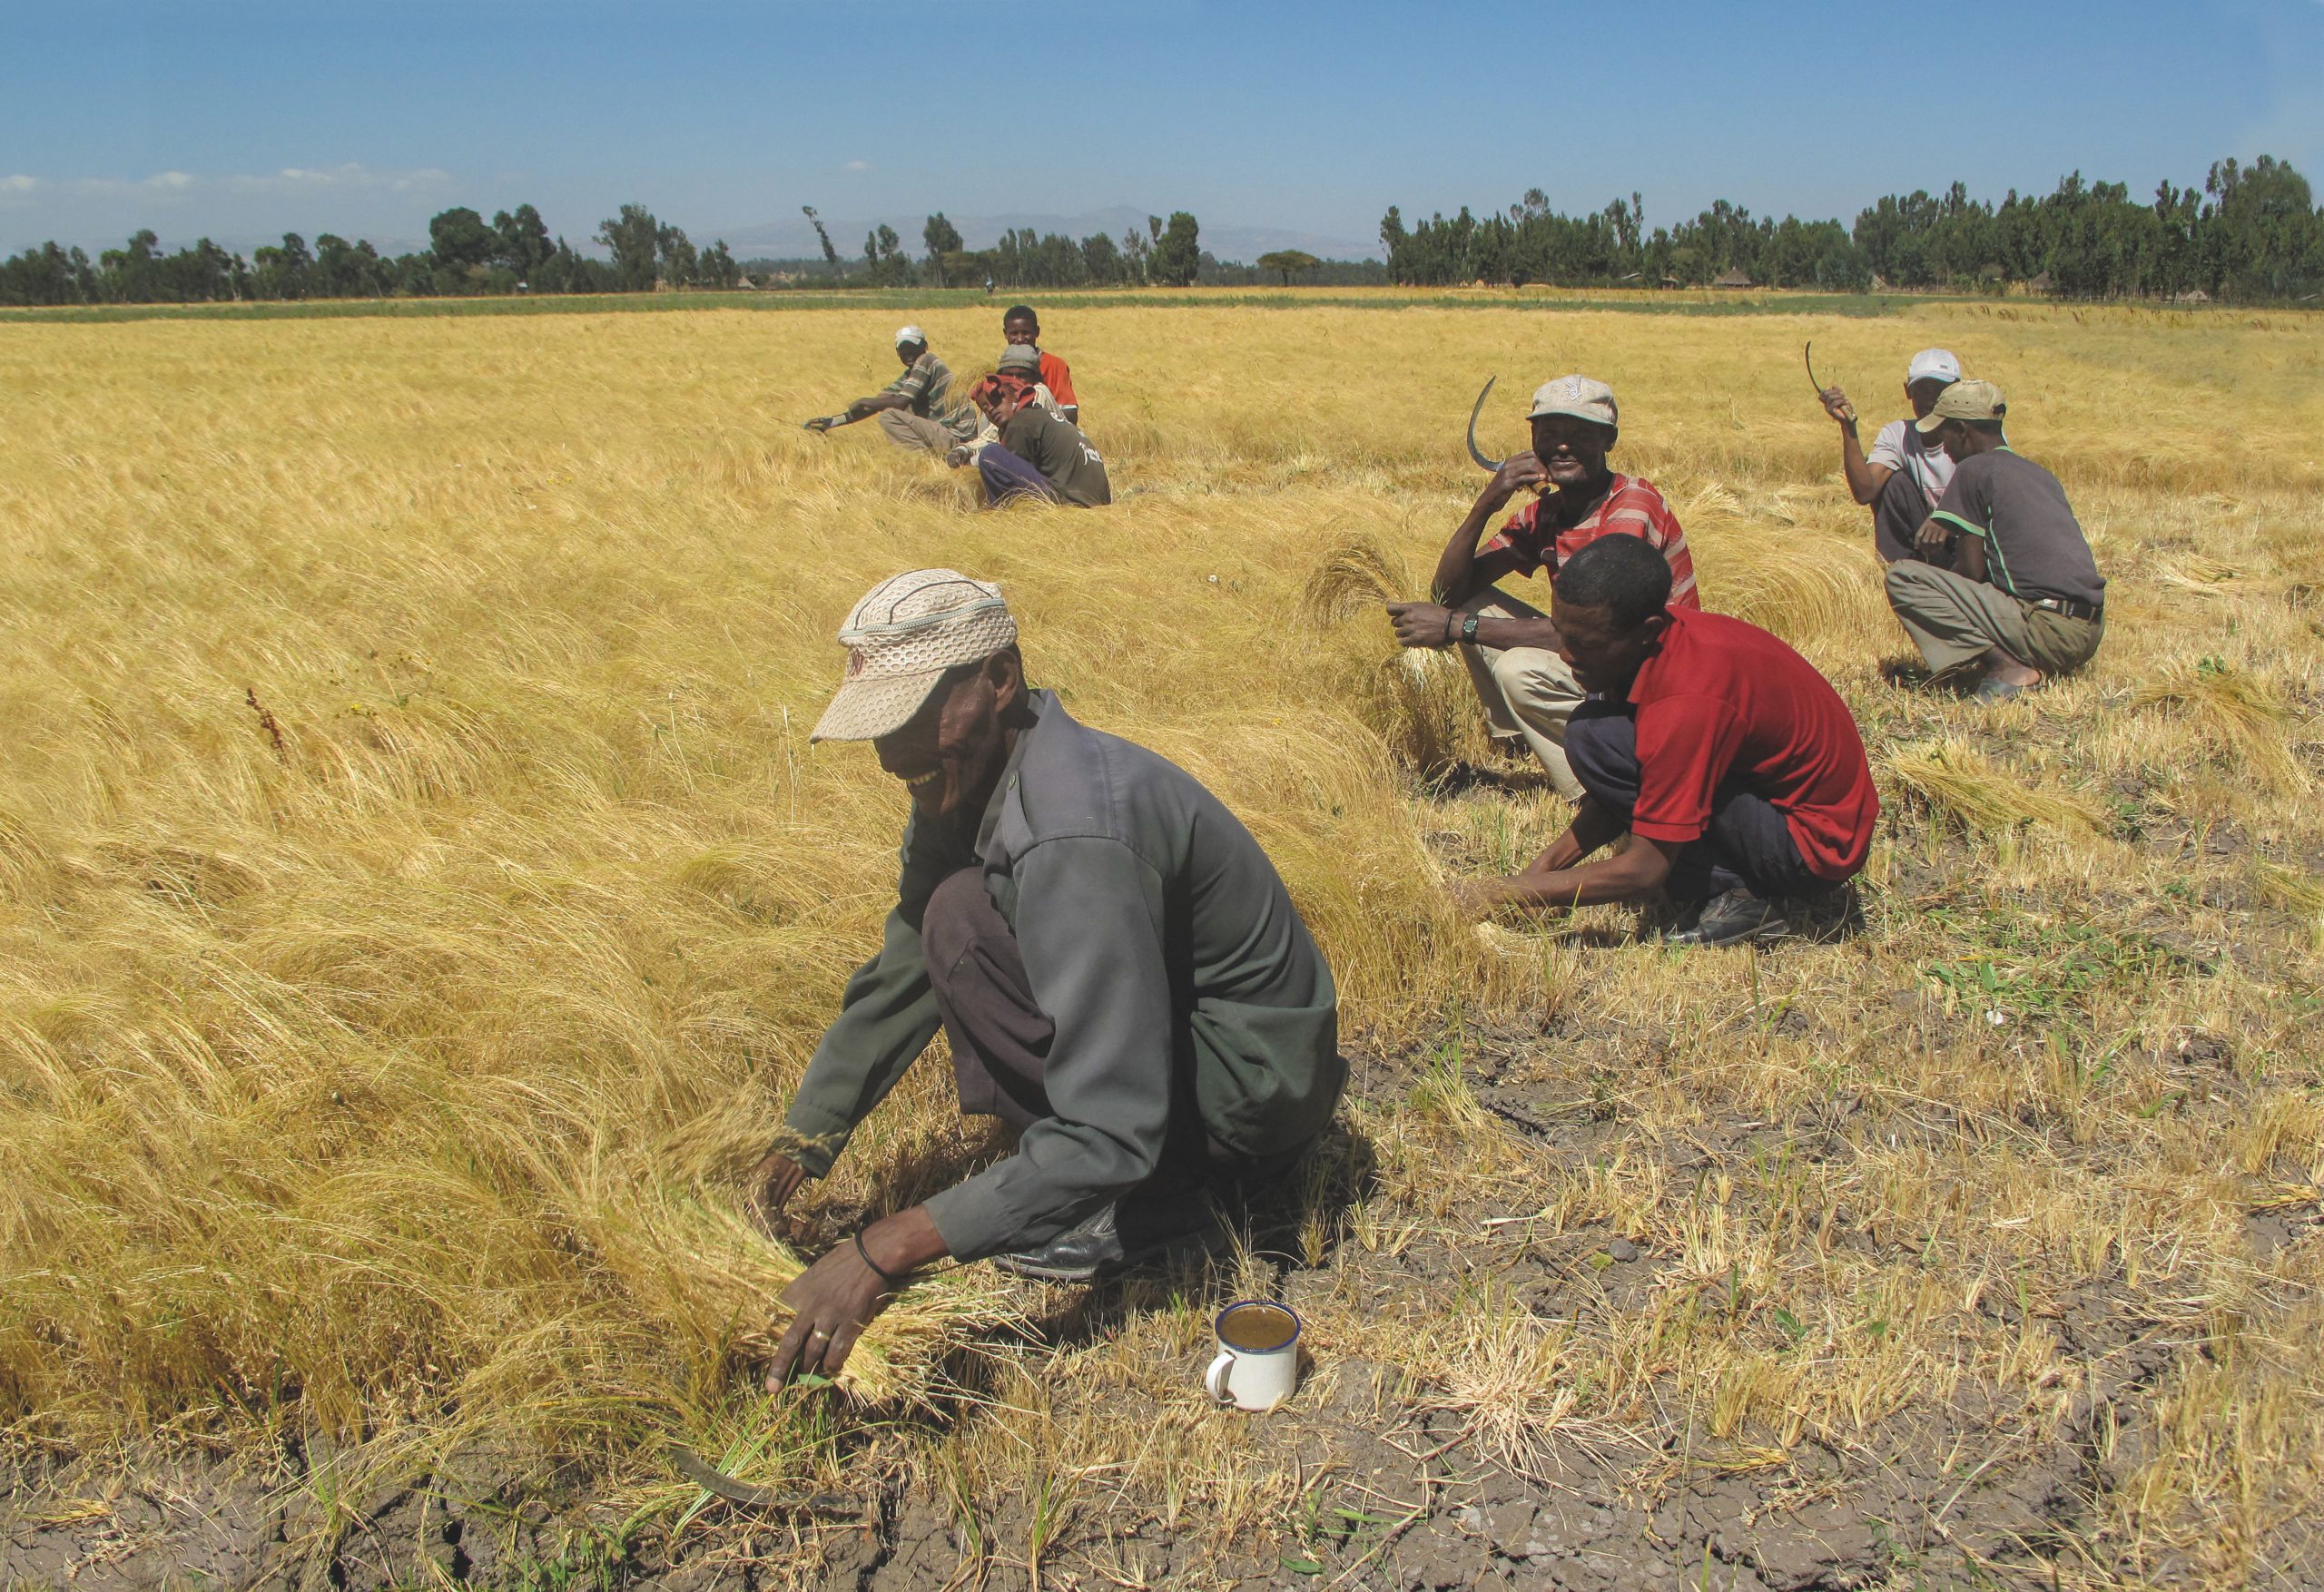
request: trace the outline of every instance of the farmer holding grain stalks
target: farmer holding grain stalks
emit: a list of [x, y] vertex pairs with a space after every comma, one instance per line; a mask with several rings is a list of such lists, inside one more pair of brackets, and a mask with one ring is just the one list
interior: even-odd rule
[[[1564, 750], [1585, 793], [1566, 832], [1517, 876], [1454, 887], [1457, 903], [1474, 911], [1512, 904], [1538, 910], [1655, 899], [1702, 905], [1664, 935], [1669, 943], [1704, 946], [1780, 938], [1795, 932], [1786, 899], [1832, 897], [1864, 867], [1879, 804], [1860, 736], [1846, 705], [1822, 675], [1780, 639], [1741, 620], [1672, 605], [1669, 565], [1640, 538], [1607, 536], [1571, 555], [1554, 584], [1552, 611], [1563, 662], [1589, 697], [1566, 725]], [[1627, 833], [1631, 843], [1600, 862], [1584, 860]]]
[[819, 434], [878, 415], [881, 430], [898, 446], [940, 455], [976, 437], [979, 424], [971, 408], [950, 402], [951, 371], [928, 348], [926, 335], [917, 325], [905, 325], [895, 333], [895, 352], [905, 368], [903, 374], [878, 393], [853, 400], [839, 414], [812, 418], [803, 424], [805, 429]]
[[[1397, 642], [1406, 647], [1437, 649], [1459, 645], [1497, 742], [1522, 741], [1543, 765], [1559, 792], [1572, 801], [1582, 795], [1563, 745], [1567, 722], [1585, 694], [1561, 656], [1558, 626], [1539, 610], [1503, 594], [1493, 584], [1506, 575], [1542, 572], [1554, 580], [1563, 564], [1601, 536], [1618, 535], [1642, 539], [1669, 561], [1674, 607], [1699, 608], [1690, 557], [1679, 521], [1653, 484], [1611, 471], [1606, 457], [1618, 439], [1618, 408], [1610, 387], [1574, 374], [1539, 387], [1529, 416], [1533, 447], [1503, 461], [1445, 547], [1433, 580], [1434, 601], [1387, 604]], [[1521, 489], [1541, 493], [1508, 519], [1492, 539], [1478, 545], [1494, 516]]]
[[1027, 687], [1013, 620], [997, 587], [939, 568], [885, 580], [855, 606], [839, 637], [849, 652], [845, 681], [813, 732], [815, 740], [872, 741], [881, 764], [911, 792], [899, 893], [879, 953], [854, 973], [753, 1184], [769, 1222], [808, 1176], [820, 1176], [941, 1027], [949, 1037], [962, 1114], [997, 1116], [1019, 1136], [1014, 1153], [926, 1202], [874, 1222], [808, 1268], [783, 1295], [796, 1315], [774, 1353], [770, 1383], [795, 1372], [836, 1373], [862, 1330], [918, 1269], [950, 1255], [1055, 1280], [1086, 1280], [1216, 1232], [1205, 1194], [1285, 1172], [1326, 1127], [1344, 1084], [1333, 977], [1267, 857], [1245, 827], [1195, 780], [1155, 753], [1075, 722], [1051, 693]]
[[1110, 485], [1103, 458], [1078, 428], [1062, 418], [1046, 385], [1039, 379], [1039, 353], [1028, 346], [1013, 345], [1002, 353], [999, 371], [971, 388], [971, 400], [985, 417], [989, 430], [977, 443], [954, 448], [947, 459], [957, 466], [974, 462], [982, 481], [990, 508], [1020, 496], [1089, 508], [1111, 503]]
[[[1842, 388], [1835, 385], [1818, 390], [1825, 410], [1839, 426], [1843, 472], [1854, 501], [1873, 509], [1876, 546], [1884, 562], [1892, 564], [1909, 559], [1928, 561], [1930, 553], [1915, 545], [1915, 536], [1942, 496], [1953, 476], [1954, 463], [1939, 446], [1911, 421], [1898, 419], [1883, 426], [1868, 453], [1859, 444], [1856, 410]], [[1958, 359], [1948, 350], [1931, 347], [1913, 356], [1903, 388], [1915, 421], [1927, 416], [1941, 393], [1962, 378]]]
[[2008, 447], [2004, 430], [2006, 405], [2000, 388], [1974, 379], [1949, 386], [1915, 426], [1955, 462], [1955, 474], [1942, 499], [1918, 529], [1916, 541], [1944, 563], [1897, 562], [1886, 576], [1889, 602], [1935, 674], [1982, 661], [1985, 673], [1974, 695], [1979, 702], [2000, 702], [2078, 667], [2093, 655], [2103, 635], [2104, 580], [2057, 477]]

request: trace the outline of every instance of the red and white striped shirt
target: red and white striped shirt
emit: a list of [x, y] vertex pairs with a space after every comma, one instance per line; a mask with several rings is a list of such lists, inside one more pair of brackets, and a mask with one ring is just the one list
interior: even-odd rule
[[1545, 531], [1541, 523], [1541, 508], [1554, 498], [1537, 498], [1511, 516], [1497, 534], [1479, 549], [1481, 555], [1506, 548], [1515, 555], [1517, 573], [1529, 575], [1547, 566], [1552, 580], [1565, 561], [1601, 535], [1620, 534], [1640, 536], [1664, 555], [1673, 575], [1669, 607], [1699, 610], [1700, 604], [1691, 560], [1679, 523], [1660, 493], [1650, 482], [1616, 474], [1605, 496], [1591, 512], [1573, 526]]

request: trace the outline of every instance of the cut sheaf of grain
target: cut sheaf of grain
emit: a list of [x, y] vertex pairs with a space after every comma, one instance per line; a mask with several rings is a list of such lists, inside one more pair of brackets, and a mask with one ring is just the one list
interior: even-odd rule
[[2030, 825], [2069, 833], [2099, 834], [2106, 831], [2106, 818], [2096, 805], [2080, 797], [2032, 784], [2022, 771], [2002, 767], [1965, 742], [1949, 739], [1931, 744], [1896, 750], [1882, 761], [1888, 780], [1915, 795], [1945, 821], [1972, 830], [1992, 832]]

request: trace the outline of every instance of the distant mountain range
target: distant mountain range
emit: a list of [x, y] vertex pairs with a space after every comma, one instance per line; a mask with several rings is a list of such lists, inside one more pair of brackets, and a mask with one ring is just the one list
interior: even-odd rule
[[[1084, 214], [1008, 213], [981, 216], [946, 213], [970, 250], [990, 247], [1003, 232], [1029, 227], [1039, 233], [1061, 233], [1078, 240], [1102, 231], [1118, 241], [1127, 230], [1146, 231], [1147, 215], [1155, 213], [1125, 205]], [[1260, 254], [1284, 250], [1301, 250], [1324, 259], [1354, 260], [1380, 257], [1378, 242], [1272, 228], [1212, 224], [1202, 221], [1200, 245], [1218, 260], [1250, 263]], [[698, 245], [723, 237], [736, 257], [815, 258], [822, 249], [808, 221], [803, 215], [736, 228], [688, 230]], [[861, 259], [864, 236], [883, 221], [895, 230], [913, 259], [924, 254], [921, 234], [926, 214], [851, 219], [822, 218], [842, 259]]]

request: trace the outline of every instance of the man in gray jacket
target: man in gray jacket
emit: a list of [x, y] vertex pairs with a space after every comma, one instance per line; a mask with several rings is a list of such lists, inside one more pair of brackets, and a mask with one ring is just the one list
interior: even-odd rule
[[808, 1176], [820, 1176], [941, 1026], [949, 1036], [962, 1112], [995, 1115], [1021, 1131], [1015, 1153], [924, 1203], [874, 1222], [810, 1267], [783, 1294], [796, 1316], [778, 1347], [769, 1379], [839, 1370], [862, 1330], [913, 1271], [941, 1258], [987, 1258], [1029, 1275], [1080, 1281], [1128, 1263], [1206, 1225], [1205, 1190], [1284, 1170], [1324, 1132], [1344, 1085], [1333, 978], [1272, 865], [1247, 830], [1192, 777], [1147, 750], [1075, 722], [1051, 693], [1027, 689], [1013, 620], [998, 588], [940, 568], [895, 575], [859, 602], [839, 635], [849, 654], [845, 682], [814, 731], [816, 740], [867, 740], [911, 795], [898, 895], [879, 954], [855, 972], [755, 1181], [769, 1220]]

